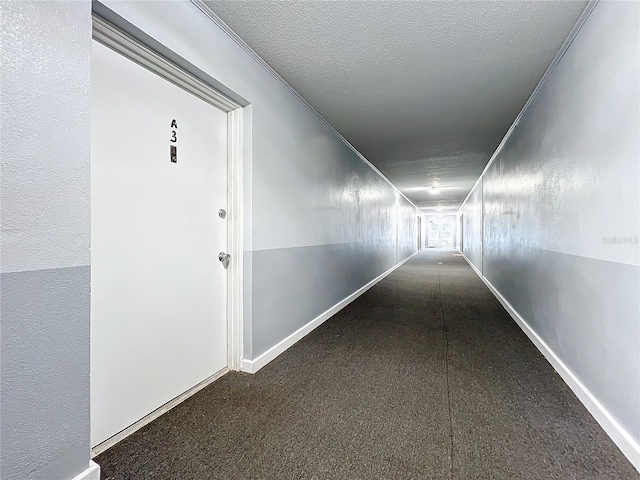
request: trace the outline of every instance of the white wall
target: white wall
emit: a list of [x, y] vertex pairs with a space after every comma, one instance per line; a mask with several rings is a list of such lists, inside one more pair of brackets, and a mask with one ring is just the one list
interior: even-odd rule
[[[625, 452], [640, 469], [640, 441], [640, 231], [640, 3], [599, 2], [550, 76], [547, 78], [482, 179], [484, 217], [482, 238], [478, 238], [478, 223], [482, 218], [478, 203], [482, 195], [473, 193], [462, 208], [466, 220], [465, 241], [465, 254], [555, 354], [629, 435]], [[482, 261], [477, 254], [482, 248], [485, 252]]]
[[252, 234], [245, 237], [245, 358], [254, 359], [416, 250], [417, 246], [416, 217], [419, 212], [345, 143], [319, 118], [194, 5], [186, 2], [134, 2], [106, 1], [107, 7], [250, 103], [251, 114], [249, 154], [245, 162], [245, 175], [250, 179], [244, 196], [247, 210], [245, 230]]

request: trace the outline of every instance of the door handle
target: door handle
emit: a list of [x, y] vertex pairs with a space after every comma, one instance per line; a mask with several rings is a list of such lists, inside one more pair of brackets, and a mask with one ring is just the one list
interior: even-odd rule
[[224, 252], [220, 252], [218, 256], [219, 261], [220, 261], [225, 269], [227, 269], [230, 261], [230, 255]]

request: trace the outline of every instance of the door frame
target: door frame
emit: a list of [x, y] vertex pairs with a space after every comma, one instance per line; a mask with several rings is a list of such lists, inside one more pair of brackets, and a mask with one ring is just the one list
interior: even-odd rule
[[227, 113], [227, 130], [228, 134], [227, 155], [227, 248], [231, 258], [227, 272], [227, 365], [230, 370], [240, 370], [243, 345], [243, 232], [244, 222], [243, 180], [243, 107], [235, 101], [224, 95], [211, 85], [191, 74], [93, 12], [92, 17], [92, 38], [208, 103]]
[[462, 253], [464, 253], [464, 213], [461, 213], [459, 217], [460, 218], [459, 223], [459, 228], [460, 228], [459, 232], [460, 244], [458, 250]]
[[[221, 373], [231, 370], [240, 370], [243, 353], [243, 238], [244, 234], [243, 141], [243, 106], [220, 92], [209, 82], [190, 73], [113, 24], [94, 11], [92, 13], [92, 38], [95, 40], [217, 108], [227, 113], [227, 252], [232, 257], [227, 270], [226, 327], [227, 335], [227, 367]], [[102, 451], [182, 401], [220, 376], [217, 374], [204, 381], [110, 439], [100, 445]], [[98, 453], [94, 448], [93, 455]]]

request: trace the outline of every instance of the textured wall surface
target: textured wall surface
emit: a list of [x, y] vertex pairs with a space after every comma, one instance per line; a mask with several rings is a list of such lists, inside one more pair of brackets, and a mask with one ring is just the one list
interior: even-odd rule
[[[422, 213], [418, 211], [400, 195], [396, 195], [398, 204], [398, 236], [397, 243], [398, 253], [397, 262], [401, 261], [413, 254], [417, 249], [418, 227], [418, 216]], [[374, 231], [375, 224], [374, 222], [368, 230], [369, 232]], [[378, 240], [381, 237], [377, 235], [371, 238]], [[388, 244], [388, 240], [384, 243]]]
[[70, 479], [89, 467], [89, 259], [90, 230], [89, 185], [89, 52], [91, 31], [89, 2], [38, 2], [10, 1], [0, 3], [2, 46], [1, 146], [2, 190], [0, 357], [0, 477], [4, 479]]
[[[484, 275], [634, 439], [640, 441], [640, 249], [638, 242], [640, 213], [640, 5], [633, 3], [599, 2], [561, 60], [535, 97], [516, 128], [484, 176]], [[471, 216], [469, 203], [461, 210]]]
[[245, 174], [250, 179], [245, 188], [245, 234], [245, 302], [244, 357], [252, 360], [417, 249], [416, 219], [418, 211], [339, 138], [331, 130], [195, 6], [186, 2], [108, 2], [103, 3], [110, 9], [251, 103], [251, 143], [245, 151]]
[[87, 19], [82, 17], [87, 6], [62, 6], [54, 2], [29, 2], [11, 1], [2, 5], [2, 203], [0, 212], [2, 216], [2, 272], [65, 267], [89, 264], [90, 223], [89, 180], [87, 173], [89, 108], [85, 101], [88, 90], [88, 72], [86, 65], [89, 55], [86, 45]]
[[482, 232], [483, 228], [482, 221], [482, 189], [483, 179], [479, 180], [459, 212], [463, 215], [463, 226], [462, 230], [463, 240], [463, 251], [465, 255], [478, 270], [482, 271]]

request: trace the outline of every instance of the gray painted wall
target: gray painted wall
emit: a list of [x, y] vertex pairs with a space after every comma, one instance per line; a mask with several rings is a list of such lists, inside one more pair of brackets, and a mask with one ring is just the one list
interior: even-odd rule
[[186, 2], [133, 2], [105, 1], [107, 7], [251, 103], [251, 142], [245, 154], [245, 209], [245, 301], [244, 358], [254, 359], [417, 249], [417, 210], [328, 128], [324, 123], [195, 6]]
[[463, 216], [463, 253], [478, 270], [482, 272], [482, 187], [483, 179], [481, 178], [472, 191], [460, 210]]
[[2, 72], [0, 105], [1, 117], [1, 235], [0, 398], [0, 478], [7, 479], [58, 480], [72, 478], [89, 467], [89, 247], [90, 243], [89, 172], [89, 92], [90, 4], [86, 2], [41, 2], [10, 1], [0, 3], [2, 44], [1, 57]]
[[[398, 205], [398, 236], [397, 240], [398, 252], [397, 263], [412, 255], [418, 248], [417, 242], [418, 234], [418, 216], [423, 214], [415, 209], [413, 205], [406, 201], [400, 194], [396, 193]], [[364, 233], [368, 233], [377, 232], [373, 223]], [[375, 234], [371, 238], [376, 240], [381, 237]]]
[[[477, 231], [465, 231], [465, 252], [476, 266], [478, 248], [484, 247], [483, 274], [636, 441], [640, 441], [640, 249], [638, 242], [640, 214], [640, 37], [640, 3], [599, 2], [563, 57], [536, 95], [517, 126], [483, 177], [484, 206], [484, 230], [482, 245], [478, 245]], [[461, 210], [468, 217], [478, 217], [477, 195], [470, 198]], [[476, 219], [466, 218], [466, 222], [477, 223]]]

